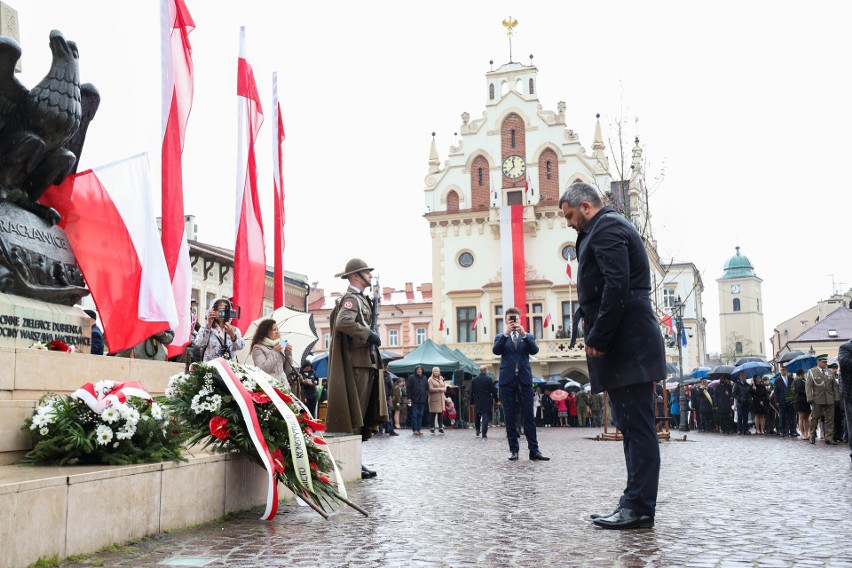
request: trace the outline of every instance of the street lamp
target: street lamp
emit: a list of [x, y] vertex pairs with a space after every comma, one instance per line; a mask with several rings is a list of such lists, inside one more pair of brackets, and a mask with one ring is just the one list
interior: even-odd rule
[[682, 343], [684, 330], [683, 325], [683, 314], [685, 306], [679, 295], [673, 305], [677, 333], [676, 342], [678, 350], [680, 381], [678, 386], [679, 392], [679, 406], [680, 410], [679, 431], [689, 431], [689, 413], [688, 402], [685, 385], [682, 384], [684, 379], [683, 368], [683, 360]]

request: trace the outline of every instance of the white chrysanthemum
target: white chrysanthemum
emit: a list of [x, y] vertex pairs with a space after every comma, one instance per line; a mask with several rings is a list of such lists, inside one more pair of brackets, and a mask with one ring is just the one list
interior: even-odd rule
[[120, 429], [116, 434], [116, 438], [119, 440], [124, 440], [132, 438], [136, 431], [136, 428], [129, 423], [128, 423]]
[[114, 381], [109, 380], [97, 381], [94, 386], [96, 393], [104, 394], [105, 395], [110, 393], [115, 385]]
[[31, 430], [36, 430], [46, 425], [44, 421], [44, 417], [40, 414], [36, 413], [32, 418]]
[[136, 409], [132, 407], [128, 407], [128, 411], [124, 417], [128, 424], [136, 425], [140, 419], [140, 412]]
[[170, 385], [165, 389], [164, 394], [167, 398], [175, 398], [179, 396], [179, 392], [178, 389], [171, 385]]
[[222, 397], [217, 394], [210, 397], [210, 410], [213, 412], [217, 412], [221, 409], [222, 401]]
[[256, 390], [257, 386], [256, 382], [253, 379], [249, 378], [244, 378], [242, 382], [243, 382], [244, 387], [250, 392], [252, 392]]
[[120, 444], [118, 443], [120, 442], [114, 442], [112, 445], [113, 448], [118, 448]]
[[123, 403], [115, 403], [111, 406], [114, 408], [120, 413], [121, 417], [126, 419], [130, 408], [127, 404]]
[[49, 433], [49, 429], [45, 427], [42, 427], [39, 432], [41, 434], [39, 435], [45, 436]]
[[110, 442], [113, 438], [113, 430], [109, 427], [105, 425], [99, 425], [96, 430], [96, 440], [99, 445], [105, 445]]
[[199, 395], [195, 395], [191, 401], [190, 407], [196, 414], [200, 414], [203, 410], [201, 407], [201, 398]]
[[101, 415], [101, 419], [105, 422], [111, 424], [115, 423], [121, 419], [121, 414], [117, 408], [110, 406], [105, 409]]

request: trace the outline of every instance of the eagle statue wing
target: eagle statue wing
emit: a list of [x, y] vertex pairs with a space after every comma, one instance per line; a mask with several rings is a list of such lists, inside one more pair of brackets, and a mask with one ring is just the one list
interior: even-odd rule
[[19, 82], [14, 73], [15, 66], [21, 55], [20, 45], [14, 39], [4, 36], [0, 36], [0, 132], [4, 129], [9, 121], [15, 116], [15, 111], [19, 103], [27, 96], [29, 91]]

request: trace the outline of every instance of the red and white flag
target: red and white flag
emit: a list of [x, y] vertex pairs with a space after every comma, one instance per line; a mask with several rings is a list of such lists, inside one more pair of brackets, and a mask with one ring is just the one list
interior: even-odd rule
[[525, 192], [529, 192], [531, 187], [531, 179], [529, 173], [527, 173], [525, 179]]
[[668, 336], [673, 335], [673, 325], [672, 316], [669, 314], [665, 314], [660, 322], [668, 328]]
[[523, 206], [519, 205], [501, 206], [499, 211], [502, 276], [502, 296], [504, 313], [510, 307], [516, 307], [520, 312], [520, 322], [526, 322], [526, 298], [525, 263], [523, 224]]
[[129, 348], [164, 330], [176, 328], [178, 319], [168, 271], [160, 240], [151, 198], [148, 162], [145, 153], [109, 165], [85, 171], [68, 178], [59, 186], [53, 186], [40, 198], [43, 204], [56, 209], [62, 216], [59, 226], [63, 228], [92, 295], [103, 323], [105, 339], [111, 354]]
[[570, 262], [566, 262], [566, 275], [569, 280], [573, 282], [572, 274], [572, 270]]
[[477, 314], [472, 324], [471, 329], [472, 330], [476, 329], [479, 321], [482, 319], [482, 314], [478, 311]]
[[546, 327], [550, 325], [552, 321], [550, 312], [549, 314], [548, 312], [547, 314], [544, 321], [544, 326]]
[[238, 61], [237, 93], [238, 97], [238, 150], [236, 196], [236, 238], [234, 262], [234, 292], [233, 303], [240, 308], [240, 317], [235, 324], [244, 334], [252, 321], [261, 316], [266, 274], [265, 241], [257, 185], [257, 173], [255, 153], [255, 143], [259, 129], [263, 121], [262, 109], [253, 71], [246, 58], [245, 27], [240, 27], [240, 53]]
[[443, 331], [445, 326], [443, 318], [441, 318], [439, 322], [439, 331]]
[[273, 271], [274, 275], [273, 298], [273, 310], [284, 306], [285, 292], [283, 266], [283, 254], [285, 243], [284, 233], [285, 217], [282, 158], [282, 145], [285, 139], [285, 135], [278, 96], [278, 90], [277, 73], [273, 73], [273, 124], [272, 122], [274, 197], [274, 256]]
[[192, 103], [193, 93], [193, 66], [188, 35], [194, 28], [194, 23], [183, 0], [161, 0], [161, 29], [163, 138], [162, 151], [162, 246], [170, 278], [178, 318], [173, 343], [166, 346], [169, 357], [179, 355], [191, 339], [192, 319], [190, 307], [192, 274], [185, 228], [182, 177], [182, 155], [186, 126]]

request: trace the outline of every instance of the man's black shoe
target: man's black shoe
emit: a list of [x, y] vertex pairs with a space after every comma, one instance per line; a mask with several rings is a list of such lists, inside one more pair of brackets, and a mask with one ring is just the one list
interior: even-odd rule
[[591, 514], [590, 517], [593, 520], [600, 518], [609, 517], [618, 513], [621, 508], [620, 504], [612, 513], [605, 514], [601, 514], [595, 513]]
[[519, 455], [518, 452], [512, 452], [509, 458], [507, 458], [511, 461], [516, 461], [519, 459]]
[[482, 439], [487, 439], [487, 435], [484, 434], [480, 437], [482, 437]]
[[617, 529], [619, 530], [641, 528], [652, 528], [654, 525], [654, 517], [646, 515], [642, 515], [633, 510], [625, 508], [621, 508], [608, 517], [601, 517], [594, 519], [593, 523], [600, 527], [608, 529]]
[[838, 443], [832, 440], [828, 439], [824, 442], [828, 445], [835, 445]]
[[815, 444], [816, 438], [814, 435], [812, 435], [809, 440], [811, 445]]
[[376, 477], [377, 473], [376, 471], [368, 469], [367, 467], [362, 465], [361, 471], [362, 479], [364, 479]]
[[531, 461], [549, 461], [550, 459], [551, 458], [545, 456], [539, 451], [533, 451], [532, 453], [531, 451], [529, 457]]
[[399, 434], [395, 431], [391, 431], [387, 433], [389, 434], [387, 435], [392, 436], [398, 436]]

